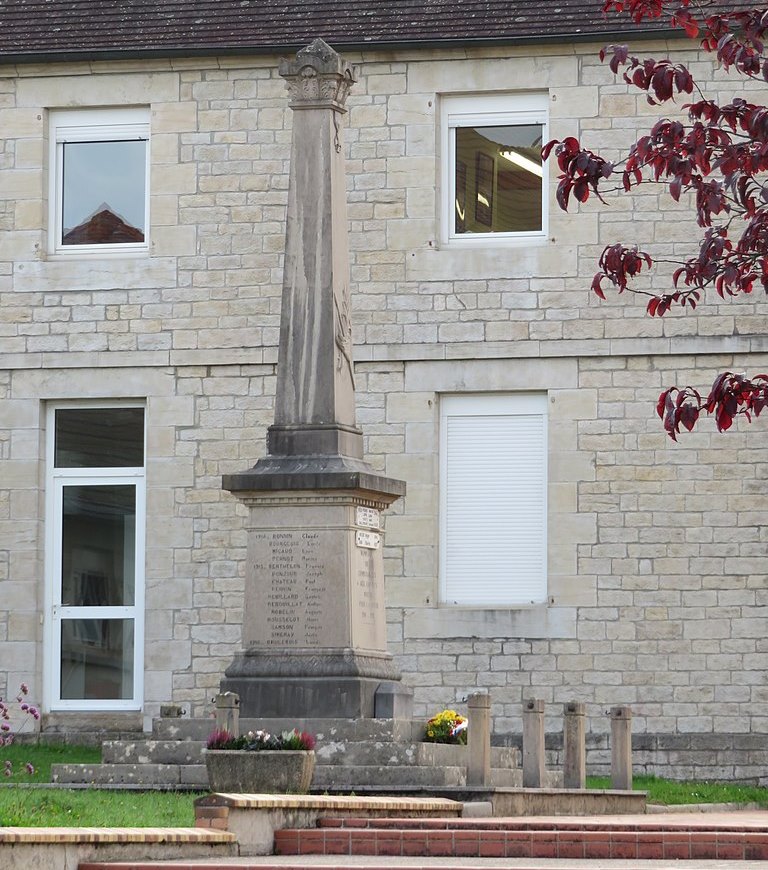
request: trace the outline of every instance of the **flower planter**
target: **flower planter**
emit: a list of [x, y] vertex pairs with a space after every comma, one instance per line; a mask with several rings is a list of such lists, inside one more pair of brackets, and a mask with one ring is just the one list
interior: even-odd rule
[[315, 766], [315, 751], [295, 750], [209, 750], [204, 753], [210, 788], [213, 792], [262, 794], [279, 793], [293, 793], [302, 794], [308, 792]]

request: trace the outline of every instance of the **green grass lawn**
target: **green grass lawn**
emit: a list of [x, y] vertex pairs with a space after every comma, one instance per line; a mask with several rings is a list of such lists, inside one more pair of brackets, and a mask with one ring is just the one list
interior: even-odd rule
[[[0, 771], [6, 758], [12, 762], [13, 774], [10, 778], [0, 777], [0, 783], [17, 783], [24, 786], [0, 788], [0, 826], [76, 826], [99, 827], [194, 826], [193, 800], [198, 794], [166, 792], [113, 791], [90, 789], [56, 789], [34, 788], [34, 783], [49, 783], [51, 779], [51, 765], [57, 763], [100, 763], [101, 748], [68, 745], [16, 743], [0, 749]], [[35, 773], [31, 775], [24, 769], [27, 761], [35, 766]]]
[[33, 788], [0, 788], [0, 826], [39, 827], [43, 826], [90, 827], [194, 827], [193, 799], [199, 795], [188, 793], [116, 791], [82, 789], [76, 790]]
[[[0, 763], [0, 782], [45, 783], [51, 782], [51, 765], [58, 763], [101, 763], [101, 749], [96, 747], [53, 744], [43, 744], [37, 745], [21, 743], [14, 743], [9, 746], [0, 748], [0, 762], [11, 761], [13, 773], [10, 778], [2, 776], [2, 763]], [[31, 775], [24, 769], [27, 762], [32, 763], [36, 771]]]
[[[758, 804], [762, 807], [768, 807], [768, 789], [758, 787], [717, 783], [673, 781], [651, 776], [634, 776], [632, 788], [648, 792], [648, 803], [667, 805], [678, 805], [708, 803]], [[608, 789], [611, 787], [609, 777], [588, 777], [587, 788]]]
[[[100, 749], [78, 746], [15, 744], [0, 750], [0, 771], [6, 757], [13, 762], [14, 776], [0, 781], [20, 785], [0, 788], [0, 826], [37, 826], [138, 827], [153, 826], [186, 827], [194, 825], [193, 801], [197, 794], [168, 792], [111, 791], [92, 789], [57, 789], [35, 788], [35, 783], [50, 782], [51, 763], [99, 763], [101, 756]], [[666, 805], [708, 803], [756, 804], [768, 808], [768, 789], [722, 783], [677, 782], [650, 776], [635, 776], [634, 789], [647, 791], [650, 803]], [[589, 777], [588, 788], [610, 789], [609, 778]], [[27, 760], [35, 766], [36, 772], [31, 776], [23, 770]]]

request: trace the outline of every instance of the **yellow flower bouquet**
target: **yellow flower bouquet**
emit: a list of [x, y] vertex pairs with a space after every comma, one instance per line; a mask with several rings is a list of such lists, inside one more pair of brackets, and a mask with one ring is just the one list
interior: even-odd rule
[[455, 711], [446, 709], [429, 719], [426, 726], [424, 741], [426, 742], [459, 745], [467, 745], [467, 719]]

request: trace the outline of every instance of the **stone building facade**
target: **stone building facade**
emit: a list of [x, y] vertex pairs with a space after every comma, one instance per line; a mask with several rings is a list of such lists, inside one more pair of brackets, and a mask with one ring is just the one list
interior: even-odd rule
[[[554, 205], [555, 166], [543, 169], [549, 210], [545, 236], [523, 242], [486, 236], [462, 246], [445, 237], [445, 110], [452, 97], [537, 97], [552, 139], [574, 134], [611, 156], [658, 114], [597, 61], [599, 41], [519, 46], [346, 51], [361, 76], [348, 101], [346, 147], [358, 419], [364, 430], [367, 458], [388, 475], [408, 481], [408, 493], [385, 520], [389, 643], [421, 717], [460, 703], [471, 689], [490, 689], [497, 734], [518, 732], [522, 699], [534, 696], [549, 702], [554, 730], [562, 701], [585, 700], [593, 733], [607, 732], [606, 707], [631, 703], [647, 769], [678, 775], [763, 779], [768, 716], [768, 639], [766, 437], [761, 423], [719, 435], [708, 422], [674, 445], [663, 432], [653, 410], [658, 391], [672, 383], [707, 386], [719, 369], [758, 371], [768, 366], [764, 301], [757, 297], [651, 319], [632, 298], [597, 299], [587, 290], [605, 244], [633, 240], [656, 255], [689, 253], [698, 235], [691, 212], [652, 186], [603, 206], [591, 200], [578, 214], [563, 215]], [[0, 67], [0, 654], [0, 696], [26, 680], [44, 708], [44, 728], [141, 727], [169, 700], [203, 716], [240, 641], [245, 536], [243, 508], [221, 488], [221, 475], [241, 471], [263, 455], [274, 395], [291, 120], [276, 55], [15, 64]], [[444, 516], [446, 399], [535, 397], [544, 422], [545, 573], [532, 602], [474, 600], [471, 571], [455, 605], [440, 580], [445, 554]], [[146, 497], [131, 534], [146, 539], [133, 596], [99, 604], [116, 610], [71, 612], [55, 588], [62, 555], [57, 536], [67, 516], [53, 438], [56, 409], [96, 411], [71, 437], [82, 438], [110, 408], [143, 408], [147, 442], [141, 482]], [[94, 107], [144, 108], [149, 122], [149, 219], [146, 250], [127, 255], [52, 251], [53, 112]], [[128, 634], [106, 637], [108, 620], [128, 620], [137, 651], [127, 696], [101, 704], [98, 688], [62, 697], [62, 645], [119, 646], [125, 671]], [[678, 43], [646, 42], [646, 55], [672, 52], [725, 99], [751, 89]], [[79, 578], [99, 577], [98, 556], [88, 556]], [[509, 535], [527, 514], [525, 503], [512, 507]], [[505, 570], [502, 531], [489, 544]], [[99, 484], [91, 474], [71, 472], [82, 488]], [[660, 270], [648, 279], [655, 288], [669, 280]], [[68, 618], [79, 627], [60, 640]], [[105, 474], [117, 490], [128, 481]]]

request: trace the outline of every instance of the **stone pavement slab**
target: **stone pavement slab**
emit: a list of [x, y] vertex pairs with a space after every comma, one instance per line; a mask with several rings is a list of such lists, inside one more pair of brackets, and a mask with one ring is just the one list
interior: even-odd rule
[[[191, 860], [180, 863], [116, 863], [108, 865], [108, 870], [214, 870], [219, 867], [234, 870], [311, 870], [316, 867], [325, 870], [376, 870], [382, 868], [409, 870], [768, 870], [768, 861], [676, 860], [621, 860], [545, 859], [447, 858], [336, 856], [259, 856], [246, 858], [222, 858], [214, 860]], [[100, 870], [107, 865], [82, 864], [79, 870]]]

